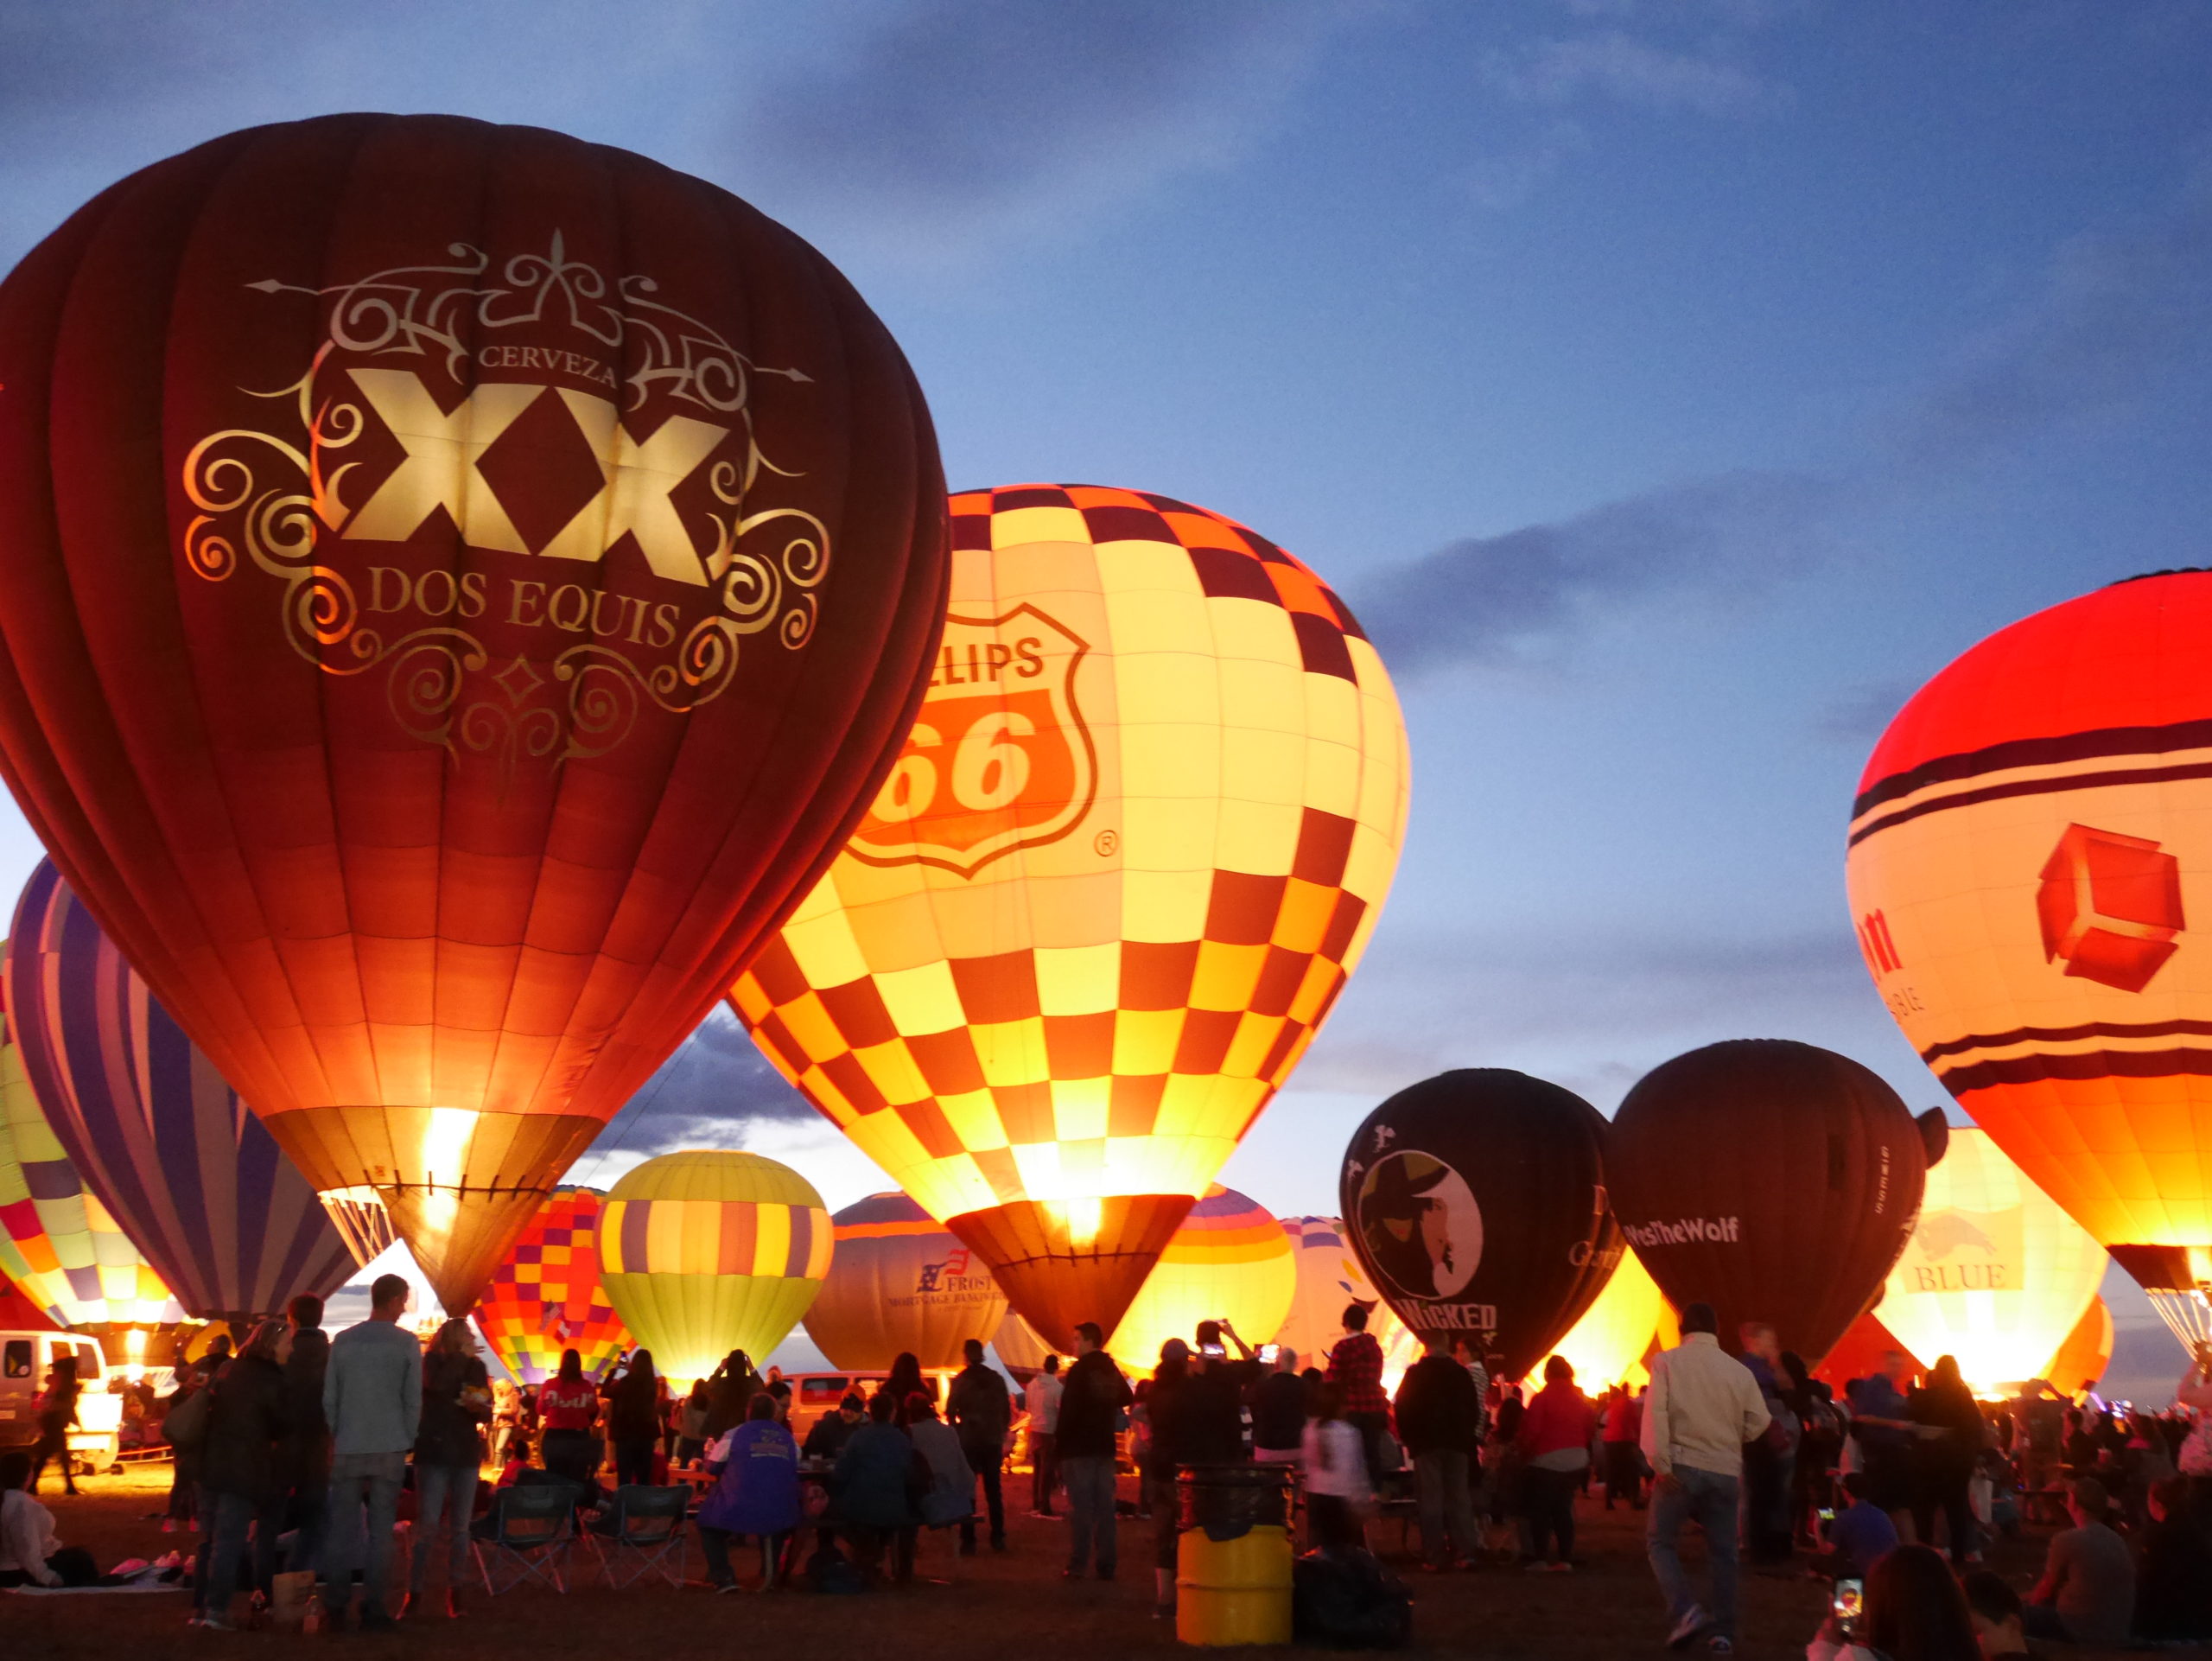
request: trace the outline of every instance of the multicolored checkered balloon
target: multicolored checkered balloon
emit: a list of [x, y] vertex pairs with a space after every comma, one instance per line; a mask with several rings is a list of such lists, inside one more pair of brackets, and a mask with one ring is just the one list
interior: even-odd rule
[[906, 746], [842, 856], [733, 989], [730, 1000], [772, 1062], [903, 1188], [989, 1263], [1016, 1309], [1065, 1351], [1079, 1321], [1114, 1327], [1171, 1237], [1310, 1043], [1370, 936], [1395, 869], [1408, 803], [1408, 755], [1399, 705], [1379, 658], [1344, 604], [1298, 559], [1233, 520], [1160, 495], [1087, 486], [1021, 486], [953, 496], [954, 565], [945, 634]]
[[556, 1372], [563, 1350], [576, 1348], [587, 1375], [597, 1378], [632, 1341], [601, 1286], [599, 1231], [605, 1195], [594, 1188], [563, 1187], [548, 1197], [493, 1275], [474, 1314], [476, 1323], [498, 1357], [517, 1380], [538, 1385]]

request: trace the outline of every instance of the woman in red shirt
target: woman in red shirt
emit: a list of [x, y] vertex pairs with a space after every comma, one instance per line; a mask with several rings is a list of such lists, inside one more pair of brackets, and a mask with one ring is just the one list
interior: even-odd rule
[[[1563, 1356], [1553, 1355], [1545, 1365], [1545, 1386], [1528, 1403], [1515, 1441], [1523, 1460], [1523, 1510], [1526, 1535], [1526, 1569], [1534, 1572], [1570, 1572], [1574, 1539], [1573, 1499], [1586, 1470], [1598, 1422], [1595, 1407], [1574, 1385], [1573, 1366]], [[1557, 1557], [1546, 1560], [1548, 1545], [1556, 1545]]]
[[545, 1469], [588, 1486], [592, 1486], [600, 1461], [600, 1441], [593, 1432], [600, 1405], [599, 1393], [583, 1374], [577, 1350], [564, 1350], [557, 1375], [540, 1388], [537, 1406], [543, 1427], [542, 1457]]

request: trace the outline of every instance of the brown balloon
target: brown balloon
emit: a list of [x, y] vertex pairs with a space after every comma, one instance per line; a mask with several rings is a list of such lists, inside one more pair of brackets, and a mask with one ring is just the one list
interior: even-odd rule
[[1739, 1040], [1714, 1044], [1674, 1059], [1651, 1072], [1628, 1093], [1613, 1122], [1606, 1162], [1614, 1205], [1628, 1239], [1677, 1309], [1700, 1301], [1716, 1308], [1722, 1345], [1733, 1350], [1741, 1322], [1761, 1320], [1775, 1327], [1782, 1346], [1817, 1364], [1878, 1295], [1916, 1220], [1929, 1158], [1923, 1128], [1886, 1082], [1849, 1058], [1792, 1040]]

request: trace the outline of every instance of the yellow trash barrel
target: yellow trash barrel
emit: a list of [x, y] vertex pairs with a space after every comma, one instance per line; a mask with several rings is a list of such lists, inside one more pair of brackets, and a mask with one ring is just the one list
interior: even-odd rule
[[1178, 1476], [1179, 1524], [1176, 1633], [1180, 1643], [1199, 1645], [1281, 1645], [1292, 1640], [1293, 1550], [1288, 1529], [1287, 1469], [1265, 1465], [1184, 1467]]

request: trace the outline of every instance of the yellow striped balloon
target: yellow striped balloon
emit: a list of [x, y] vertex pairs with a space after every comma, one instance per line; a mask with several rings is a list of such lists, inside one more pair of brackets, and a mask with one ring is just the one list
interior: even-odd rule
[[1201, 1321], [1227, 1319], [1249, 1344], [1268, 1342], [1289, 1314], [1298, 1282], [1291, 1243], [1273, 1215], [1242, 1193], [1213, 1183], [1178, 1228], [1113, 1334], [1109, 1347], [1127, 1369], [1147, 1373], [1155, 1365], [1162, 1342], [1173, 1336], [1194, 1345], [1194, 1330]]
[[679, 1380], [708, 1377], [732, 1349], [742, 1349], [757, 1362], [784, 1340], [811, 1305], [830, 1266], [835, 1239], [830, 1215], [817, 1191], [799, 1174], [775, 1161], [746, 1152], [686, 1150], [649, 1160], [618, 1181], [610, 1192], [599, 1229], [602, 1283], [615, 1310], [663, 1374]]

